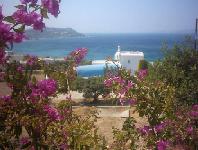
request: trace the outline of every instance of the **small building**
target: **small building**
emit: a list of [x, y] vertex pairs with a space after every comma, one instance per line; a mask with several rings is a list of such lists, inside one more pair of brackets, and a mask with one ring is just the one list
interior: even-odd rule
[[105, 68], [106, 70], [109, 66], [110, 69], [116, 69], [117, 67], [121, 67], [121, 66], [127, 69], [128, 70], [130, 70], [133, 75], [138, 69], [139, 61], [144, 59], [144, 54], [143, 52], [135, 51], [121, 51], [121, 49], [119, 45], [118, 48], [117, 52], [116, 52], [114, 57], [114, 61], [106, 60], [93, 60], [91, 65], [87, 65], [79, 66], [76, 68], [77, 74], [78, 76], [83, 77], [84, 77], [103, 76], [105, 73]]
[[116, 53], [115, 54], [114, 58], [115, 60], [120, 62], [121, 66], [128, 70], [130, 70], [132, 74], [134, 74], [136, 70], [137, 71], [138, 69], [139, 61], [144, 59], [144, 53], [139, 51], [121, 51], [120, 45], [119, 47], [118, 45], [118, 49]]

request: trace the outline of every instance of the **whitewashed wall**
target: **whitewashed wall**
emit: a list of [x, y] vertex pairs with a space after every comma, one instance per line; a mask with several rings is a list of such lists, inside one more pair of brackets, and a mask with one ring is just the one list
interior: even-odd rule
[[144, 56], [142, 52], [142, 54], [132, 55], [125, 53], [120, 53], [120, 62], [122, 66], [122, 67], [126, 68], [126, 69], [131, 71], [132, 74], [136, 73], [134, 72], [138, 70], [139, 61], [144, 59]]

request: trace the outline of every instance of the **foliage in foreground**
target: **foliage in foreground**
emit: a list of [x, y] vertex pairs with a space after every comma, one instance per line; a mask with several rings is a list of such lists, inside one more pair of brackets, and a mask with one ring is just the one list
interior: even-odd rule
[[[123, 103], [130, 103], [136, 110], [140, 117], [146, 118], [148, 124], [144, 124], [142, 127], [134, 126], [133, 131], [138, 131], [133, 133], [132, 132], [132, 137], [137, 137], [135, 143], [138, 144], [142, 138], [145, 149], [156, 149], [160, 150], [171, 149], [191, 149], [193, 150], [198, 148], [198, 104], [197, 102], [198, 98], [196, 84], [197, 86], [197, 79], [198, 67], [197, 69], [198, 52], [187, 46], [176, 46], [167, 54], [163, 60], [157, 62], [152, 66], [150, 65], [148, 70], [146, 69], [140, 69], [135, 76], [131, 76], [126, 70], [120, 68], [118, 76], [108, 76], [105, 81], [106, 86], [110, 87], [113, 91]], [[114, 135], [116, 139], [114, 145], [120, 145], [120, 147], [115, 148], [121, 150], [124, 149], [129, 148], [129, 144], [132, 140], [123, 135], [127, 133], [123, 130], [116, 130]], [[118, 143], [122, 141], [125, 142]]]
[[[69, 54], [65, 59], [65, 63], [60, 66], [52, 66], [55, 68], [47, 68], [51, 65], [41, 61], [35, 56], [26, 56], [25, 59], [26, 63], [22, 64], [16, 61], [9, 61], [9, 57], [5, 57], [5, 50], [12, 47], [13, 43], [22, 41], [25, 37], [25, 27], [30, 26], [37, 30], [42, 31], [45, 26], [43, 20], [48, 17], [48, 12], [56, 17], [59, 15], [59, 0], [41, 0], [41, 2], [33, 0], [21, 0], [21, 4], [15, 7], [18, 9], [10, 16], [4, 16], [2, 13], [2, 8], [0, 5], [0, 75], [1, 79], [0, 80], [7, 83], [11, 90], [11, 95], [0, 96], [0, 149], [63, 149], [100, 149], [100, 147], [105, 147], [104, 142], [98, 134], [97, 129], [94, 124], [96, 117], [95, 112], [90, 112], [84, 117], [74, 114], [72, 109], [70, 96], [69, 93], [71, 83], [76, 77], [74, 69], [82, 60], [87, 53], [87, 49], [83, 48], [77, 49]], [[34, 70], [38, 68], [38, 65], [47, 74], [49, 78], [38, 81], [33, 75]], [[51, 101], [59, 93], [63, 93], [68, 94], [68, 97], [63, 101], [56, 105], [53, 105]]]
[[155, 62], [153, 66], [149, 69], [150, 75], [149, 73], [149, 78], [152, 80], [159, 80], [163, 82], [167, 85], [174, 86], [176, 95], [177, 103], [182, 105], [187, 104], [185, 105], [197, 104], [198, 102], [198, 87], [197, 89], [198, 81], [198, 51], [193, 49], [192, 47], [186, 44], [184, 45], [185, 44], [181, 45], [175, 45], [172, 50], [168, 50], [165, 46], [165, 50], [166, 54], [164, 59], [160, 61]]

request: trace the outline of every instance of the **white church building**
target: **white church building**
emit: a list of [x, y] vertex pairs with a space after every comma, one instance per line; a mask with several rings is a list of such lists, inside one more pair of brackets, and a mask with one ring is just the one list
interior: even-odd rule
[[115, 54], [114, 59], [119, 62], [120, 62], [121, 66], [128, 70], [130, 70], [132, 74], [134, 74], [136, 70], [137, 71], [138, 69], [139, 61], [144, 59], [144, 53], [139, 51], [121, 51], [120, 45], [119, 47], [118, 45], [118, 49], [116, 53]]
[[113, 61], [107, 60], [93, 60], [91, 65], [85, 65], [79, 66], [76, 68], [77, 72], [77, 75], [83, 77], [87, 77], [85, 78], [96, 76], [103, 76], [105, 72], [104, 71], [106, 67], [106, 66], [113, 67], [118, 67], [116, 66], [122, 67], [126, 69], [131, 71], [131, 74], [133, 74], [138, 70], [139, 62], [144, 59], [144, 54], [143, 52], [135, 51], [121, 51], [120, 45], [119, 47], [118, 45], [118, 49], [116, 53], [115, 54], [114, 59]]

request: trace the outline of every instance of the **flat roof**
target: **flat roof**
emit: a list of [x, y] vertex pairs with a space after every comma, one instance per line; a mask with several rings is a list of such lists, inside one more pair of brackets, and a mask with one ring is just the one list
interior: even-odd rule
[[122, 51], [121, 50], [120, 55], [127, 55], [140, 56], [144, 56], [144, 53], [139, 51]]

